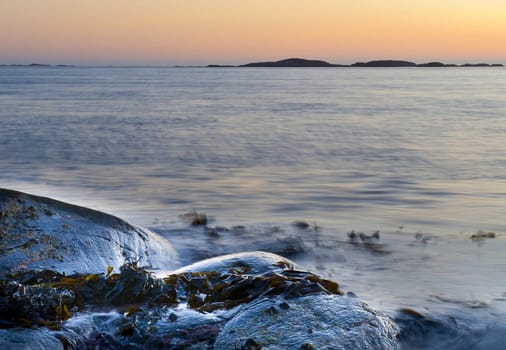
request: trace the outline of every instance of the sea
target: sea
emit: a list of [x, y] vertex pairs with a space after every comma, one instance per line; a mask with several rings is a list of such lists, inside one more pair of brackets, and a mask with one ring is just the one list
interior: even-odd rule
[[[0, 187], [46, 196], [107, 212], [164, 235], [179, 252], [182, 265], [216, 255], [244, 251], [264, 250], [281, 254], [307, 269], [334, 280], [378, 310], [394, 315], [401, 308], [412, 310], [448, 328], [427, 333], [419, 348], [474, 349], [501, 349], [506, 321], [506, 69], [497, 67], [397, 68], [69, 67], [5, 66], [0, 67]], [[206, 216], [207, 226], [191, 227], [185, 214], [198, 212]]]

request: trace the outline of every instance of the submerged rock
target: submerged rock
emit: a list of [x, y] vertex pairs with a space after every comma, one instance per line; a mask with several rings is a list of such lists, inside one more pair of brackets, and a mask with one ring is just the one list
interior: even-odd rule
[[348, 233], [349, 242], [355, 245], [365, 248], [370, 251], [374, 253], [383, 254], [388, 254], [391, 252], [386, 249], [386, 245], [380, 243], [380, 231], [375, 231], [372, 235], [367, 235], [361, 232], [356, 232], [353, 230]]
[[208, 222], [208, 218], [206, 214], [204, 213], [198, 212], [195, 210], [190, 212], [183, 215], [182, 218], [183, 220], [192, 226], [206, 226]]
[[169, 269], [175, 266], [176, 254], [170, 243], [160, 236], [148, 230], [136, 227], [116, 217], [98, 211], [65, 203], [47, 198], [4, 189], [0, 189], [0, 277], [7, 272], [14, 272], [26, 269], [50, 269], [68, 274], [79, 273], [97, 273], [106, 271], [108, 266], [118, 268], [127, 261], [135, 261], [140, 265], [155, 268], [163, 267]]

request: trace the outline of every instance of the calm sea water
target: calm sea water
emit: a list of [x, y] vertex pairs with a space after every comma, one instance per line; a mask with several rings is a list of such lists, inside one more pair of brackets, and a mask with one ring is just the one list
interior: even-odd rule
[[[380, 310], [389, 311], [405, 305], [437, 319], [448, 329], [428, 331], [420, 348], [472, 349], [502, 349], [506, 322], [506, 218], [506, 68], [313, 69], [105, 68], [96, 67], [52, 68], [0, 67], [0, 186], [64, 200], [112, 213], [142, 225], [152, 227], [171, 241], [180, 253], [181, 264], [216, 255], [247, 250], [266, 250], [286, 255], [305, 267], [337, 281]], [[194, 208], [213, 217], [213, 225], [245, 226], [211, 235], [201, 228], [188, 228], [180, 216]], [[349, 242], [348, 231], [382, 232], [378, 246]], [[296, 219], [319, 225], [320, 230], [300, 230], [290, 225]], [[470, 240], [470, 236], [479, 230], [496, 232], [496, 239]]]
[[203, 210], [222, 224], [285, 223], [301, 219], [342, 230], [393, 230], [400, 226], [415, 231], [450, 233], [483, 230], [506, 231], [506, 69], [487, 69], [217, 69], [195, 68], [15, 68], [0, 68], [0, 185], [71, 200], [115, 213], [144, 225], [170, 221], [190, 209]]

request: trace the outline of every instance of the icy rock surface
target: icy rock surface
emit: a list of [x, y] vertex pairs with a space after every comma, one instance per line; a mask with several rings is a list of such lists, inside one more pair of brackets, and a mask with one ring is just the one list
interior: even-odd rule
[[11, 190], [0, 189], [0, 274], [26, 269], [49, 269], [68, 274], [77, 273], [93, 273], [106, 272], [108, 265], [116, 269], [128, 261], [137, 261], [140, 266], [169, 269], [176, 266], [176, 253], [170, 243], [156, 233], [132, 225], [116, 217], [98, 211], [65, 203], [47, 198], [35, 196]]

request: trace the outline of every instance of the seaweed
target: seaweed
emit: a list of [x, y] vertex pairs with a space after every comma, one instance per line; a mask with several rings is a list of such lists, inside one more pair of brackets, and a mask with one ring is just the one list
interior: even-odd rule
[[109, 268], [107, 274], [78, 274], [67, 276], [51, 270], [35, 271], [26, 271], [9, 276], [8, 280], [0, 281], [0, 319], [8, 325], [15, 324], [24, 327], [28, 327], [44, 325], [56, 327], [57, 323], [69, 319], [72, 315], [72, 310], [76, 311], [94, 306], [121, 306], [136, 303], [142, 303], [164, 292], [168, 289], [163, 281], [154, 278], [152, 274], [143, 269], [131, 264], [126, 264], [122, 266], [120, 274], [112, 274]]
[[[179, 301], [187, 303], [189, 307], [201, 312], [210, 312], [214, 310], [223, 308], [228, 309], [264, 296], [282, 295], [286, 298], [298, 297], [304, 295], [318, 293], [343, 295], [338, 283], [324, 279], [310, 272], [294, 270], [283, 270], [279, 272], [273, 271], [257, 275], [252, 275], [248, 273], [249, 268], [240, 269], [232, 268], [226, 273], [221, 274], [215, 271], [184, 273], [168, 276], [162, 280], [169, 285], [183, 291], [179, 296]], [[286, 302], [281, 308], [288, 308]]]
[[182, 216], [183, 220], [187, 222], [192, 226], [206, 226], [208, 222], [208, 218], [206, 214], [198, 212], [196, 210], [190, 211], [192, 212], [187, 213]]
[[480, 241], [486, 239], [492, 239], [496, 238], [496, 234], [493, 232], [485, 232], [481, 230], [474, 234], [469, 238], [474, 241]]
[[[107, 272], [99, 274], [76, 274], [68, 276], [51, 270], [35, 271], [26, 271], [10, 275], [8, 279], [0, 282], [0, 328], [19, 326], [24, 327], [45, 326], [56, 330], [62, 322], [70, 318], [77, 312], [95, 307], [108, 308], [117, 308], [125, 310], [124, 316], [131, 321], [122, 323], [118, 332], [123, 335], [130, 335], [134, 333], [136, 315], [144, 313], [146, 309], [174, 307], [183, 302], [191, 309], [204, 313], [211, 312], [217, 309], [229, 309], [261, 297], [282, 296], [287, 299], [315, 293], [343, 295], [337, 283], [320, 277], [309, 272], [290, 269], [279, 269], [261, 274], [252, 274], [250, 268], [246, 266], [230, 269], [222, 274], [216, 271], [179, 273], [157, 279], [153, 274], [132, 262], [122, 265], [119, 273], [113, 273], [112, 267], [108, 267]], [[290, 305], [286, 302], [281, 302], [278, 308], [286, 310]], [[177, 321], [177, 316], [168, 319], [172, 322]]]

